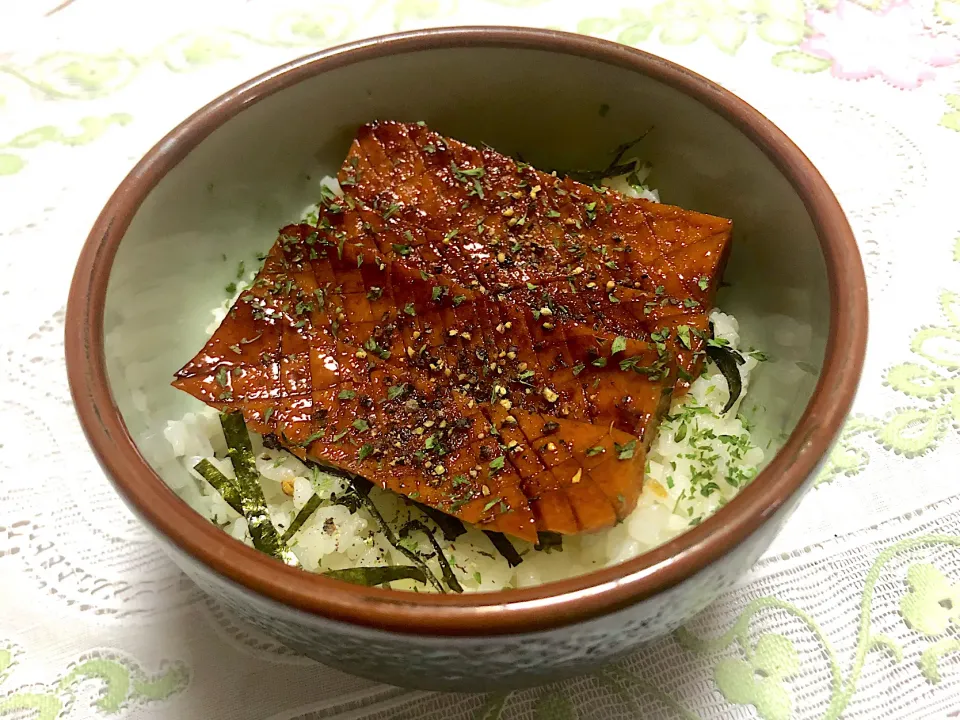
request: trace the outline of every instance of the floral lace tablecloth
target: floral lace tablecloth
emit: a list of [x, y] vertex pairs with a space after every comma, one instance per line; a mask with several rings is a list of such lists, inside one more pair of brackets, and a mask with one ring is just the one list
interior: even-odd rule
[[[960, 717], [960, 218], [960, 0], [642, 0], [627, 3], [550, 0], [447, 0], [123, 2], [116, 0], [0, 0], [0, 428], [0, 717], [31, 718], [485, 718], [765, 718]], [[855, 411], [818, 482], [772, 548], [738, 587], [682, 630], [617, 666], [574, 681], [507, 695], [447, 695], [397, 690], [315, 665], [239, 623], [192, 587], [118, 501], [88, 450], [71, 407], [62, 358], [64, 302], [75, 258], [97, 212], [126, 171], [163, 133], [207, 100], [258, 72], [315, 49], [393, 30], [458, 23], [550, 26], [618, 40], [683, 63], [739, 94], [785, 129], [822, 169], [851, 219], [867, 266], [872, 316], [868, 360]]]

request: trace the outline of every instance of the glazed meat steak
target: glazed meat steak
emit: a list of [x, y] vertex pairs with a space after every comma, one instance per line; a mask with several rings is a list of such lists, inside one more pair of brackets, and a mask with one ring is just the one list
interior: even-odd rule
[[251, 431], [272, 435], [293, 454], [365, 477], [395, 492], [479, 526], [535, 542], [538, 530], [570, 534], [608, 527], [632, 512], [642, 488], [645, 450], [655, 435], [658, 419], [701, 367], [710, 308], [729, 247], [730, 221], [618, 195], [543, 173], [489, 150], [480, 150], [437, 135], [420, 124], [379, 123], [362, 127], [339, 174], [344, 196], [325, 191], [315, 222], [284, 227], [251, 287], [242, 293], [204, 348], [178, 372], [174, 385], [220, 410], [240, 410]]

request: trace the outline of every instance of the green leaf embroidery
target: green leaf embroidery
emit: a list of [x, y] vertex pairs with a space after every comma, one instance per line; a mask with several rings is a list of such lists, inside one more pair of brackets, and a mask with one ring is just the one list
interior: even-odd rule
[[943, 115], [940, 122], [942, 126], [952, 130], [960, 132], [960, 112], [948, 112]]
[[648, 20], [645, 19], [627, 26], [617, 35], [617, 41], [624, 44], [635, 46], [646, 41], [649, 37], [655, 26]]
[[708, 27], [708, 35], [718, 48], [731, 55], [735, 54], [747, 38], [747, 24], [733, 16], [722, 16], [713, 20]]
[[578, 22], [577, 26], [577, 32], [589, 35], [603, 35], [615, 29], [618, 24], [617, 20], [610, 18], [604, 18], [597, 17], [593, 18], [586, 18]]
[[805, 22], [773, 17], [761, 21], [756, 30], [758, 35], [764, 40], [772, 44], [790, 46], [797, 45], [803, 40], [806, 29]]
[[773, 56], [772, 61], [778, 67], [798, 72], [809, 73], [816, 73], [827, 69], [832, 66], [832, 61], [817, 57], [798, 50], [785, 50], [777, 53]]
[[947, 24], [952, 24], [960, 22], [960, 3], [956, 0], [937, 0], [934, 6], [934, 11], [937, 16]]
[[900, 610], [906, 624], [911, 628], [927, 636], [935, 636], [944, 633], [951, 624], [960, 620], [960, 586], [949, 582], [938, 568], [930, 564], [915, 564], [908, 569], [906, 581], [911, 591], [901, 599]]
[[923, 676], [930, 684], [938, 684], [941, 680], [938, 664], [939, 658], [948, 653], [960, 651], [960, 640], [953, 638], [949, 638], [938, 641], [924, 650], [918, 663]]
[[791, 641], [782, 635], [766, 634], [760, 637], [748, 661], [729, 658], [722, 659], [716, 667], [714, 676], [719, 690], [731, 702], [738, 704], [753, 704], [763, 720], [789, 720], [792, 708], [792, 701], [789, 693], [782, 685], [783, 680], [797, 674], [800, 666], [799, 659]]
[[564, 695], [560, 689], [555, 687], [544, 690], [537, 703], [535, 710], [535, 714], [536, 720], [576, 720], [577, 716], [575, 711], [569, 699]]
[[801, 23], [805, 20], [806, 14], [806, 10], [803, 0], [759, 0], [757, 10], [757, 14], [781, 20], [787, 20]]
[[687, 19], [679, 19], [668, 22], [661, 30], [659, 35], [659, 39], [663, 44], [680, 45], [684, 45], [692, 43], [700, 37], [706, 27], [702, 19], [696, 18], [691, 18]]

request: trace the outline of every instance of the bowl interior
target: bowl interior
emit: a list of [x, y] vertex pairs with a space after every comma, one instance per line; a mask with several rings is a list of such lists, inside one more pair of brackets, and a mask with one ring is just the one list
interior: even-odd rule
[[718, 305], [739, 317], [744, 346], [765, 350], [773, 360], [756, 369], [744, 411], [754, 423], [769, 460], [795, 427], [813, 392], [824, 357], [830, 310], [825, 262], [811, 218], [794, 188], [766, 155], [729, 120], [679, 90], [632, 70], [572, 54], [515, 47], [451, 47], [426, 49], [340, 64], [250, 105], [215, 129], [155, 185], [135, 214], [116, 255], [109, 282], [104, 318], [105, 350], [110, 388], [126, 425], [147, 461], [174, 488], [189, 481], [162, 441], [164, 424], [200, 404], [168, 386], [173, 374], [205, 342], [213, 308], [223, 303], [241, 260], [249, 270], [274, 240], [279, 226], [294, 219], [318, 197], [318, 179], [337, 171], [357, 126], [372, 119], [424, 120], [441, 133], [515, 154], [540, 167], [605, 167], [614, 147], [653, 128], [634, 153], [654, 165], [650, 181], [666, 202], [734, 219], [734, 250]]

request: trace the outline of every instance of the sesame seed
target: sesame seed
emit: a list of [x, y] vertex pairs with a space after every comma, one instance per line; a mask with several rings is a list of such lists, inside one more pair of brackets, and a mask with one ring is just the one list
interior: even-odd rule
[[555, 403], [559, 399], [559, 395], [554, 391], [548, 387], [545, 387], [542, 391], [542, 395], [547, 401], [551, 403]]
[[615, 289], [616, 285], [615, 281], [611, 280], [609, 280], [606, 284], [606, 289], [607, 291], [611, 291]]
[[571, 481], [572, 484], [577, 484], [580, 482], [582, 474], [582, 468], [579, 468], [572, 478]]
[[508, 207], [502, 211], [502, 215], [509, 218], [514, 216], [514, 210], [512, 207]]
[[360, 359], [364, 359], [368, 356], [367, 355], [366, 351], [362, 350], [358, 350], [355, 354], [356, 358]]

